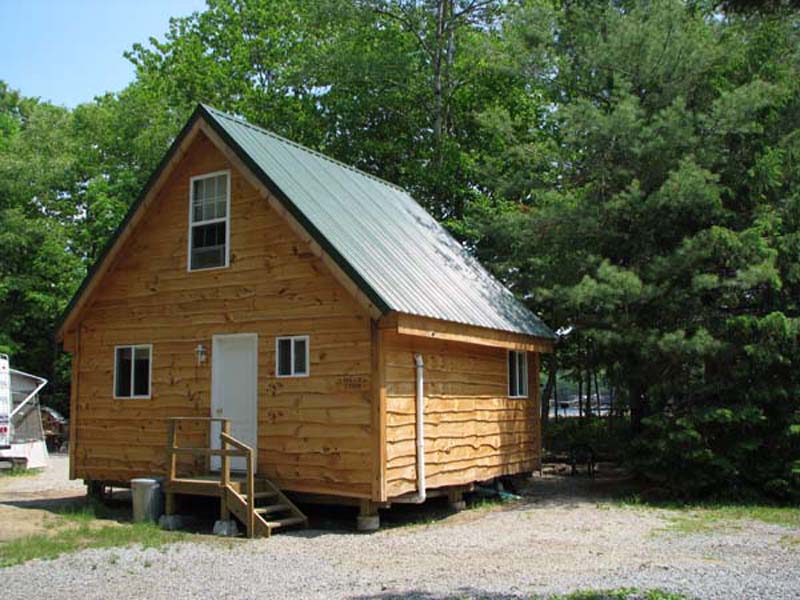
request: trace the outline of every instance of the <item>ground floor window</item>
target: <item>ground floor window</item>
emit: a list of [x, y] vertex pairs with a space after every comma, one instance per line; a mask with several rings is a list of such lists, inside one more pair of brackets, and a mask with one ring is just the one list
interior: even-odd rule
[[276, 341], [276, 375], [279, 377], [294, 377], [307, 376], [309, 373], [309, 336], [305, 335], [301, 336], [292, 336], [278, 337]]
[[133, 398], [146, 399], [151, 397], [151, 365], [152, 345], [127, 345], [115, 347], [114, 382], [114, 398]]
[[512, 398], [526, 398], [528, 395], [528, 383], [527, 352], [521, 351], [508, 351], [508, 396]]

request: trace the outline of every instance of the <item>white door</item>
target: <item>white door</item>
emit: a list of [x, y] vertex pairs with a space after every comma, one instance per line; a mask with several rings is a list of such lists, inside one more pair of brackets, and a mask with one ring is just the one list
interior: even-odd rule
[[[257, 356], [258, 338], [257, 334], [233, 334], [231, 335], [215, 335], [212, 339], [212, 386], [211, 409], [212, 417], [225, 418], [231, 420], [231, 435], [257, 451]], [[211, 448], [220, 448], [219, 436], [221, 424], [212, 422], [211, 433]], [[242, 457], [231, 457], [231, 469], [239, 471], [246, 471], [246, 460]], [[221, 459], [217, 456], [212, 456], [211, 468], [217, 470], [221, 468]]]

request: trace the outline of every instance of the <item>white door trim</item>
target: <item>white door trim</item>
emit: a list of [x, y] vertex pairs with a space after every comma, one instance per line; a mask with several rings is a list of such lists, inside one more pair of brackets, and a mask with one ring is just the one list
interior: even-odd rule
[[[220, 342], [232, 339], [252, 339], [253, 365], [253, 386], [254, 394], [252, 407], [248, 417], [253, 425], [255, 432], [254, 440], [241, 440], [246, 444], [250, 445], [256, 453], [255, 468], [257, 472], [258, 466], [257, 453], [258, 447], [258, 333], [237, 333], [235, 334], [216, 334], [212, 336], [211, 379], [210, 417], [220, 418], [225, 416], [224, 405], [218, 405], [221, 399], [217, 389], [220, 378], [218, 371], [223, 365], [214, 357], [220, 357]], [[211, 447], [217, 449], [220, 445], [219, 440], [220, 424], [212, 422], [211, 427]], [[237, 459], [233, 457], [231, 461], [232, 468], [236, 470], [245, 470], [236, 466], [244, 465], [244, 459]], [[220, 457], [212, 457], [211, 466], [217, 471], [220, 467]], [[232, 424], [232, 435], [236, 436], [235, 424]]]

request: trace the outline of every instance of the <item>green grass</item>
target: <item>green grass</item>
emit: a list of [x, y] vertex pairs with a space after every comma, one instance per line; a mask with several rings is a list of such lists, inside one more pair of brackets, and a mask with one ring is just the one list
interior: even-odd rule
[[553, 596], [547, 597], [547, 600], [690, 600], [690, 598], [680, 594], [670, 593], [659, 590], [651, 590], [643, 591], [632, 589], [621, 589], [617, 590], [591, 591], [580, 591], [570, 594], [562, 596]]
[[109, 519], [119, 518], [122, 514], [96, 501], [88, 503], [82, 502], [57, 508], [52, 517], [45, 522], [46, 533], [33, 535], [11, 541], [0, 545], [0, 568], [22, 563], [34, 559], [50, 559], [87, 548], [105, 548], [138, 545], [148, 548], [156, 547], [186, 539], [186, 533], [163, 531], [152, 523], [129, 523], [109, 522]]
[[168, 543], [179, 541], [185, 538], [185, 534], [161, 531], [155, 524], [143, 523], [92, 527], [90, 523], [82, 523], [77, 526], [59, 530], [53, 534], [39, 534], [11, 541], [0, 546], [0, 567], [5, 567], [36, 559], [52, 559], [64, 554], [88, 548], [122, 547], [136, 544], [146, 548], [158, 547]]
[[669, 524], [667, 530], [686, 534], [703, 533], [714, 530], [739, 528], [746, 521], [756, 521], [791, 528], [800, 528], [800, 507], [778, 506], [765, 504], [709, 503], [686, 504], [672, 503], [645, 503], [637, 497], [622, 499], [621, 505], [639, 509], [660, 509], [672, 512], [667, 517]]
[[0, 470], [0, 477], [32, 477], [40, 474], [44, 469], [28, 469], [20, 467], [13, 467], [9, 469], [4, 469]]

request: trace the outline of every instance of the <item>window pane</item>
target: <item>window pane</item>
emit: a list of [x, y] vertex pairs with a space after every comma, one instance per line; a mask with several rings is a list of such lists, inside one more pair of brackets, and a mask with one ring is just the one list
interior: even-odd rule
[[305, 339], [296, 339], [294, 342], [294, 374], [306, 374], [307, 354], [307, 344]]
[[191, 268], [195, 269], [224, 266], [225, 262], [226, 246], [226, 224], [223, 222], [206, 225], [197, 225], [192, 228], [192, 245]]
[[518, 366], [518, 375], [519, 379], [518, 388], [518, 392], [520, 396], [527, 396], [527, 368], [526, 361], [527, 355], [523, 352], [517, 352]]
[[130, 397], [131, 393], [131, 386], [132, 352], [130, 347], [116, 349], [116, 386], [115, 395], [118, 397]]
[[195, 180], [194, 183], [193, 197], [196, 204], [201, 204], [204, 197], [205, 186], [205, 182], [204, 178], [199, 180]]
[[207, 178], [194, 181], [192, 193], [192, 222], [199, 222], [227, 217], [227, 175], [223, 174], [212, 178]]
[[279, 339], [278, 344], [278, 375], [291, 375], [292, 360], [291, 355], [291, 350], [292, 344], [291, 339], [286, 338], [284, 339]]
[[513, 397], [518, 395], [518, 391], [517, 366], [516, 353], [512, 351], [508, 351], [508, 379], [509, 389], [508, 394]]
[[134, 374], [133, 395], [140, 396], [148, 396], [150, 383], [150, 348], [136, 348], [134, 351]]

